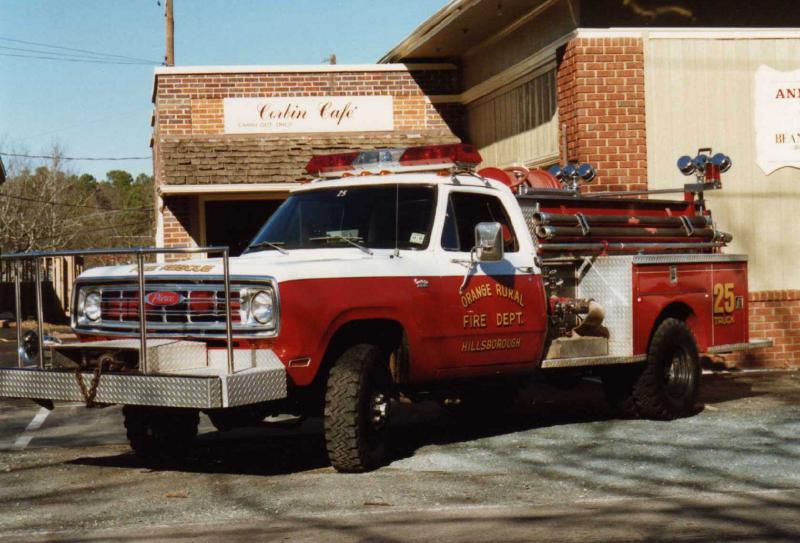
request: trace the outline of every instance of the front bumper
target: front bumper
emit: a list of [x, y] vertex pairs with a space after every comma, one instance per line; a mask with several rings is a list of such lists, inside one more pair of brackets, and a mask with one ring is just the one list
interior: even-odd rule
[[[270, 349], [234, 349], [234, 372], [229, 374], [225, 371], [221, 357], [214, 356], [215, 351], [206, 351], [205, 346], [197, 343], [154, 340], [148, 342], [148, 354], [161, 364], [161, 372], [153, 374], [103, 372], [98, 380], [93, 403], [214, 409], [248, 405], [287, 398], [287, 379], [284, 365]], [[84, 389], [92, 383], [95, 376], [91, 371], [80, 371], [80, 379], [74, 370], [27, 368], [0, 368], [0, 397], [83, 402], [87, 400], [78, 380], [84, 382]], [[99, 343], [107, 350], [133, 348], [138, 341], [124, 340], [54, 347], [50, 358], [61, 356], [68, 350], [98, 348]]]

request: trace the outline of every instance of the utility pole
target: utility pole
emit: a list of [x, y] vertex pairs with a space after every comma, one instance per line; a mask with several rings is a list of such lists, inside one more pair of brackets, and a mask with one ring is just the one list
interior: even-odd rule
[[173, 0], [166, 0], [165, 7], [165, 19], [166, 27], [165, 31], [166, 39], [166, 45], [165, 66], [174, 66], [174, 28], [173, 5]]

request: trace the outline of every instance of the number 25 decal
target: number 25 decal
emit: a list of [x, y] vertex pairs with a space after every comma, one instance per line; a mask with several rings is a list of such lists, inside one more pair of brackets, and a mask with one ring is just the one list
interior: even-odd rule
[[714, 303], [713, 310], [714, 314], [728, 314], [733, 313], [736, 305], [736, 300], [734, 290], [734, 283], [716, 283], [713, 287]]

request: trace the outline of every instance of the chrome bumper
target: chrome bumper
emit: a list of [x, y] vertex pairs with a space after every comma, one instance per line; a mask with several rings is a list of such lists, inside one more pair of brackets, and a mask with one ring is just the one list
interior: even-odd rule
[[[165, 376], [107, 373], [101, 376], [94, 401], [99, 404], [118, 404], [211, 409], [231, 407], [286, 398], [286, 371], [282, 368], [253, 368], [230, 375], [214, 376]], [[84, 402], [85, 398], [78, 384], [75, 372], [65, 371], [11, 368], [1, 368], [0, 373], [0, 397], [23, 398], [46, 400]], [[82, 372], [83, 383], [92, 383], [93, 373]]]
[[154, 372], [150, 374], [102, 372], [91, 402], [85, 395], [86, 388], [92, 384], [95, 377], [94, 372], [82, 370], [79, 375], [73, 370], [58, 369], [58, 362], [91, 350], [115, 351], [138, 350], [138, 340], [113, 340], [53, 346], [48, 358], [57, 363], [50, 370], [36, 367], [14, 368], [0, 368], [0, 397], [86, 402], [100, 404], [117, 404], [212, 409], [232, 407], [282, 399], [287, 397], [287, 379], [285, 367], [277, 356], [270, 349], [233, 349], [234, 372], [227, 373], [227, 362], [224, 350], [207, 350], [203, 343], [169, 340], [148, 340], [147, 347]]

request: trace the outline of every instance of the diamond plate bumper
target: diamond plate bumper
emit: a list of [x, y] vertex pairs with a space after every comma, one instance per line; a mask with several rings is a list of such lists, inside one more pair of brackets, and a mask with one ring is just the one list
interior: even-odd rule
[[[240, 370], [230, 375], [220, 374], [211, 367], [191, 375], [149, 375], [114, 373], [103, 373], [100, 379], [95, 399], [96, 403], [212, 409], [239, 406], [281, 399], [287, 397], [287, 382], [285, 368], [276, 355], [270, 351], [260, 350], [256, 367]], [[74, 371], [44, 370], [29, 368], [0, 368], [0, 397], [25, 398], [83, 402], [84, 398]], [[87, 387], [92, 382], [93, 372], [82, 372], [82, 378]]]

